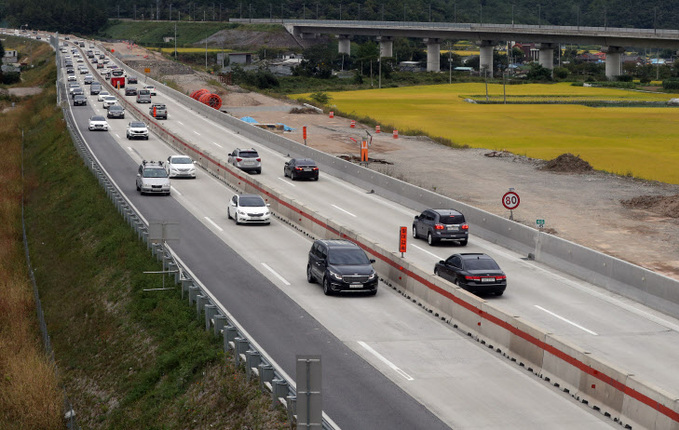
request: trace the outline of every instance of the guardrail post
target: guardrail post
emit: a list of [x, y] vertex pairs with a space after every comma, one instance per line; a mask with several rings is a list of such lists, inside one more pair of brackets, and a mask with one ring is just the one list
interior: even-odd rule
[[246, 375], [248, 381], [252, 379], [253, 369], [258, 367], [261, 362], [261, 354], [257, 351], [253, 350], [249, 350], [245, 352], [246, 358]]
[[227, 325], [223, 331], [224, 339], [224, 352], [227, 353], [231, 348], [231, 342], [235, 342], [235, 338], [238, 337], [237, 327], [231, 325]]
[[174, 283], [176, 284], [180, 283], [178, 281], [178, 277], [179, 273], [177, 264], [173, 261], [169, 261], [167, 264], [167, 271], [170, 272], [175, 272], [173, 273], [169, 273], [172, 278], [174, 279]]
[[210, 330], [211, 326], [212, 318], [216, 315], [217, 311], [217, 306], [213, 304], [209, 303], [204, 306], [205, 312], [205, 329], [206, 331]]
[[267, 383], [270, 384], [273, 379], [275, 375], [274, 371], [273, 366], [267, 363], [260, 363], [259, 367], [260, 383], [260, 391], [268, 391]]
[[286, 397], [287, 403], [287, 412], [288, 420], [291, 429], [297, 428], [296, 425], [296, 420], [297, 396], [291, 395]]
[[250, 346], [248, 340], [244, 338], [239, 336], [234, 339], [235, 348], [234, 355], [234, 363], [236, 366], [240, 366], [241, 360], [240, 355], [246, 353]]
[[271, 407], [272, 409], [276, 407], [278, 402], [279, 402], [278, 398], [287, 398], [288, 394], [288, 383], [284, 379], [276, 378], [271, 381], [272, 391], [271, 395], [272, 399], [272, 403]]
[[182, 279], [181, 282], [181, 296], [182, 300], [184, 298], [184, 294], [189, 292], [189, 288], [194, 285], [193, 280], [191, 279]]
[[196, 306], [197, 316], [200, 317], [202, 310], [203, 312], [204, 307], [208, 302], [208, 297], [202, 294], [198, 294], [196, 297]]
[[196, 297], [198, 296], [200, 292], [200, 288], [198, 286], [192, 285], [189, 288], [189, 305], [191, 305], [196, 301]]
[[225, 326], [227, 320], [226, 316], [223, 315], [218, 313], [214, 316], [213, 320], [214, 334], [216, 336], [220, 335]]

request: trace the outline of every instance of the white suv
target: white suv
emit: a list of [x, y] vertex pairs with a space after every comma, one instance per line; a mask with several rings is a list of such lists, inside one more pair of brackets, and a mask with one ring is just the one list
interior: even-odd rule
[[261, 159], [256, 150], [252, 148], [248, 149], [242, 149], [238, 148], [229, 154], [227, 162], [244, 171], [261, 174]]
[[136, 180], [136, 188], [142, 195], [146, 193], [153, 194], [161, 194], [170, 195], [170, 189], [171, 185], [169, 176], [162, 161], [157, 162], [144, 160], [142, 164], [139, 167]]
[[132, 121], [128, 123], [126, 135], [127, 139], [141, 138], [141, 139], [149, 140], [149, 132], [147, 127], [145, 123], [140, 121]]

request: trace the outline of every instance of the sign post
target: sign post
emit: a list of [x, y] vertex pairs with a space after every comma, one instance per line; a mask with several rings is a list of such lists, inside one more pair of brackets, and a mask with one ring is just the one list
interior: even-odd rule
[[402, 259], [407, 249], [407, 227], [405, 226], [401, 226], [400, 228], [399, 241], [399, 251], [401, 254]]
[[502, 199], [502, 203], [504, 207], [510, 211], [510, 215], [509, 219], [513, 221], [513, 210], [517, 208], [520, 204], [520, 200], [519, 195], [515, 192], [513, 188], [509, 188], [511, 189], [503, 195]]

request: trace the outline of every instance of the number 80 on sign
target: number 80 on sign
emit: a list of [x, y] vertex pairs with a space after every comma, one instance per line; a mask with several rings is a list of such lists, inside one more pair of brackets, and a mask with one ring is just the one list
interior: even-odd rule
[[520, 200], [519, 196], [516, 192], [510, 191], [506, 193], [505, 193], [502, 198], [502, 203], [505, 208], [509, 210], [511, 210], [515, 209], [519, 206], [520, 202]]

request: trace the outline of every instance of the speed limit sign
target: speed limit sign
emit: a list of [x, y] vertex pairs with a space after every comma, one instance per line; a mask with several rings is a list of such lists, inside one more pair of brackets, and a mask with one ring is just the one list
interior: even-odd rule
[[520, 200], [519, 196], [516, 192], [512, 191], [508, 191], [510, 192], [505, 193], [502, 198], [502, 203], [505, 208], [509, 210], [511, 210], [515, 209], [519, 206], [520, 202]]

